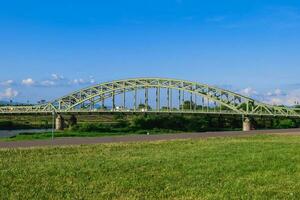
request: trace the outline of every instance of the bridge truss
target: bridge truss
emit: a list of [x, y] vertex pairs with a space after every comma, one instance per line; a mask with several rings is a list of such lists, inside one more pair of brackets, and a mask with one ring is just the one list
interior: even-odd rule
[[182, 113], [217, 114], [224, 114], [248, 116], [272, 116], [295, 117], [300, 117], [300, 110], [288, 107], [269, 105], [230, 91], [207, 85], [195, 82], [164, 78], [136, 78], [134, 79], [129, 79], [107, 82], [76, 91], [53, 101], [45, 104], [30, 106], [6, 106], [0, 107], [0, 114], [35, 114], [39, 113], [43, 114], [56, 113], [64, 114], [71, 113], [109, 113], [113, 112], [130, 113]]

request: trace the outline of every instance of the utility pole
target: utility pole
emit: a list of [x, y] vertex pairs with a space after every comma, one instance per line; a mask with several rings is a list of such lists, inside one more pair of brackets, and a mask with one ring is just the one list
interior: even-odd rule
[[52, 111], [52, 140], [54, 140], [54, 135], [55, 121], [55, 111]]

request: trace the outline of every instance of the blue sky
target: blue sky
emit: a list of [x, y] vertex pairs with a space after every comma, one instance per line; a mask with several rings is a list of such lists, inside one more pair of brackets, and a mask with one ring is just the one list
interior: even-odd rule
[[300, 100], [300, 57], [300, 2], [289, 0], [225, 0], [221, 1], [177, 0], [145, 0], [75, 1], [55, 0], [49, 1], [14, 0], [0, 2], [0, 100], [7, 100], [35, 102], [40, 99], [50, 100], [77, 89], [105, 81], [133, 77], [166, 77], [192, 80], [234, 90], [270, 103], [281, 103], [290, 104]]

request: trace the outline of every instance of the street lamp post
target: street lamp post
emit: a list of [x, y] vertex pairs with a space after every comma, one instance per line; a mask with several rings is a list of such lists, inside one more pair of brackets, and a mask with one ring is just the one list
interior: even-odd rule
[[55, 121], [55, 111], [53, 111], [52, 114], [52, 140], [54, 140], [54, 135]]

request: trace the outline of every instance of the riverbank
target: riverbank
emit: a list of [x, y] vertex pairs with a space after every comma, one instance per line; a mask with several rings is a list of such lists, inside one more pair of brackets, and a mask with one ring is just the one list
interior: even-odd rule
[[51, 132], [51, 129], [18, 129], [14, 130], [0, 130], [0, 140], [3, 139], [13, 138], [20, 134], [36, 134], [47, 133]]
[[250, 136], [207, 138], [199, 140], [188, 140], [140, 142], [112, 144], [82, 145], [59, 148], [39, 148], [4, 150], [0, 150], [0, 194], [3, 199], [300, 199], [300, 175], [299, 171], [300, 165], [300, 136], [280, 136], [255, 134]]
[[242, 136], [240, 137], [259, 135], [289, 135], [300, 136], [300, 129], [284, 129], [278, 130], [258, 130], [246, 132], [240, 131], [211, 132], [191, 133], [187, 133], [151, 134], [147, 135], [143, 134], [120, 134], [110, 135], [112, 134], [104, 135], [99, 135], [87, 136], [79, 137], [81, 136], [73, 137], [56, 137], [52, 140], [51, 138], [44, 138], [27, 140], [23, 139], [17, 140], [0, 140], [0, 148], [10, 148], [27, 147], [50, 146], [78, 145], [91, 144], [108, 143], [131, 142], [157, 141], [173, 140], [184, 139], [197, 139], [215, 137], [231, 137]]
[[[179, 133], [179, 131], [158, 129], [153, 129], [155, 130], [146, 130], [130, 131], [124, 132], [120, 131], [108, 132], [98, 132], [94, 131], [84, 132], [65, 130], [66, 131], [55, 131], [53, 135], [54, 135], [55, 138], [70, 137], [97, 137], [112, 136], [116, 136], [137, 135], [143, 135], [152, 134], [150, 135], [173, 133]], [[9, 141], [30, 140], [40, 140], [51, 139], [52, 137], [52, 131], [48, 131], [44, 132], [40, 131], [31, 131], [33, 132], [28, 131], [20, 132], [19, 134], [15, 134], [9, 137], [0, 137], [0, 141]]]

